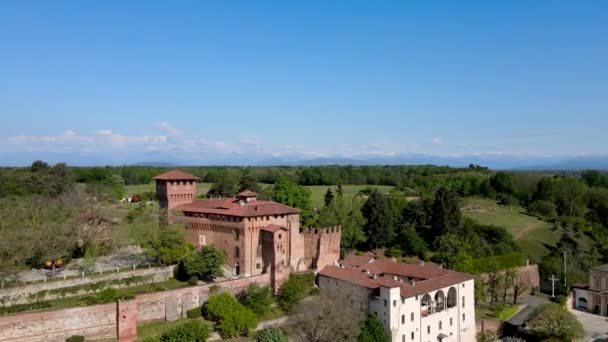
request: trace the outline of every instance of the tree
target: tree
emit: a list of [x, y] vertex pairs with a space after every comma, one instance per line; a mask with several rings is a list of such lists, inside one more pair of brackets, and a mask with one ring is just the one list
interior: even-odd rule
[[358, 197], [353, 197], [350, 201], [342, 196], [336, 196], [328, 206], [321, 209], [318, 216], [318, 224], [322, 227], [337, 225], [341, 225], [341, 248], [345, 249], [347, 253], [358, 244], [365, 241], [365, 235], [363, 229], [365, 222], [361, 212], [362, 202]]
[[241, 304], [231, 295], [227, 293], [221, 293], [210, 297], [203, 306], [202, 311], [204, 317], [208, 320], [215, 322], [216, 330], [225, 338], [247, 335], [254, 330], [257, 325], [257, 318], [253, 312]]
[[192, 253], [182, 261], [183, 267], [189, 277], [195, 277], [201, 280], [209, 280], [223, 275], [221, 267], [224, 264], [226, 256], [224, 252], [217, 249], [211, 245], [203, 246], [200, 251]]
[[193, 252], [194, 247], [186, 242], [185, 237], [185, 232], [183, 227], [179, 225], [158, 225], [157, 233], [149, 236], [148, 246], [158, 255], [160, 262], [164, 265], [177, 263]]
[[374, 312], [368, 315], [366, 320], [362, 322], [361, 329], [359, 335], [357, 339], [358, 342], [389, 342], [389, 338], [384, 327]]
[[297, 208], [301, 210], [300, 217], [301, 225], [305, 227], [311, 226], [315, 222], [314, 213], [312, 209], [311, 192], [306, 188], [297, 184], [286, 177], [282, 177], [274, 184], [272, 192], [272, 198], [277, 202]]
[[582, 326], [578, 320], [569, 312], [558, 304], [551, 303], [543, 306], [539, 313], [528, 322], [529, 328], [547, 338], [555, 338], [564, 341], [570, 341], [584, 336], [584, 331]]
[[279, 290], [278, 303], [284, 311], [291, 312], [298, 302], [306, 296], [314, 285], [314, 273], [294, 274], [292, 272], [286, 282], [281, 286]]
[[367, 221], [365, 227], [365, 233], [368, 238], [368, 243], [374, 248], [383, 247], [392, 241], [393, 235], [392, 217], [391, 214], [388, 200], [384, 194], [377, 190], [372, 191], [372, 192], [362, 208], [362, 213]]
[[177, 326], [169, 330], [164, 332], [160, 337], [160, 342], [181, 342], [185, 341], [200, 342], [205, 342], [209, 335], [209, 330], [207, 324], [200, 320], [190, 320], [183, 324]]
[[296, 337], [303, 342], [330, 342], [351, 341], [356, 340], [359, 333], [359, 321], [363, 318], [360, 311], [352, 307], [350, 298], [340, 296], [334, 297], [330, 297], [323, 295], [302, 302], [296, 309], [295, 313], [291, 316], [294, 324]]
[[240, 180], [239, 185], [238, 191], [241, 192], [247, 190], [249, 190], [257, 193], [262, 192], [259, 190], [261, 190], [259, 186], [252, 173], [248, 170], [246, 170], [243, 174]]
[[404, 224], [399, 231], [397, 235], [397, 246], [407, 255], [414, 255], [423, 256], [427, 252], [428, 248], [426, 243], [418, 234], [414, 228], [406, 224]]
[[512, 194], [515, 192], [510, 175], [504, 172], [498, 172], [490, 177], [490, 184], [495, 191], [502, 194]]
[[222, 197], [231, 197], [235, 195], [238, 191], [240, 178], [238, 173], [232, 170], [226, 170], [218, 175], [218, 178], [207, 193], [209, 197], [217, 196]]
[[278, 328], [267, 328], [260, 332], [256, 338], [256, 342], [288, 342], [288, 338], [282, 330]]
[[241, 294], [239, 297], [240, 302], [246, 307], [255, 313], [259, 317], [264, 315], [269, 312], [273, 301], [271, 288], [267, 286], [261, 286], [256, 283], [251, 283]]
[[440, 236], [448, 232], [455, 232], [460, 225], [461, 219], [461, 215], [459, 199], [456, 193], [444, 187], [441, 187], [436, 191], [434, 200], [432, 206], [431, 227], [435, 236]]
[[334, 198], [334, 194], [332, 192], [331, 188], [328, 187], [326, 192], [324, 196], [324, 201], [325, 207], [328, 207]]

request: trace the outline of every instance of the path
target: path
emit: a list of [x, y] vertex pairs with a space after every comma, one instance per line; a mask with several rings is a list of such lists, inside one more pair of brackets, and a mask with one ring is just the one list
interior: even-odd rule
[[540, 221], [528, 226], [514, 235], [514, 239], [517, 240], [523, 239], [526, 236], [535, 230], [545, 222]]
[[585, 336], [583, 341], [588, 342], [605, 341], [608, 337], [608, 318], [603, 316], [593, 314], [573, 309], [568, 305], [568, 309], [577, 319], [583, 326], [585, 332]]

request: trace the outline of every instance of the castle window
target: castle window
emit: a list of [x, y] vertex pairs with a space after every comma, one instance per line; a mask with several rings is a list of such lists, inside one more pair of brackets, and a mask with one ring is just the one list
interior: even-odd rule
[[278, 238], [281, 239], [282, 237], [282, 235], [280, 234], [278, 234]]
[[413, 340], [416, 338], [414, 336], [414, 332], [411, 332], [411, 339]]
[[464, 323], [465, 319], [465, 313], [463, 313], [462, 316], [462, 320]]
[[439, 321], [438, 324], [439, 331], [440, 330], [442, 329], [442, 321]]
[[261, 266], [260, 263], [256, 263], [256, 269], [260, 269]]
[[393, 300], [393, 307], [396, 307], [397, 305], [397, 300]]
[[413, 323], [414, 319], [414, 312], [411, 312], [411, 320]]
[[450, 318], [450, 326], [454, 325], [453, 324], [453, 318]]
[[427, 333], [430, 334], [431, 332], [431, 327], [429, 324], [427, 327]]
[[401, 323], [404, 324], [405, 324], [405, 315], [402, 315], [401, 319]]

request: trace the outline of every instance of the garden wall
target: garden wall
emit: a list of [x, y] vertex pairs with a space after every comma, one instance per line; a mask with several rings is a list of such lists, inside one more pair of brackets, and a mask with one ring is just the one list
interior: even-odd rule
[[63, 342], [65, 338], [74, 335], [83, 335], [89, 340], [95, 339], [116, 338], [120, 341], [135, 341], [137, 337], [136, 328], [137, 324], [154, 321], [172, 321], [186, 316], [186, 311], [202, 305], [209, 295], [210, 287], [217, 286], [220, 291], [236, 293], [252, 282], [268, 285], [270, 281], [268, 274], [258, 276], [238, 279], [192, 287], [138, 295], [134, 299], [115, 303], [68, 309], [0, 316], [0, 342], [15, 341], [32, 342], [36, 341], [53, 342]]
[[[162, 267], [110, 273], [63, 280], [55, 280], [44, 282], [40, 282], [2, 289], [0, 291], [0, 306], [8, 307], [13, 305], [30, 303], [37, 300], [41, 301], [86, 294], [94, 292], [96, 287], [94, 284], [99, 283], [98, 289], [107, 288], [120, 288], [132, 286], [139, 284], [161, 282], [173, 278], [173, 270], [175, 266]], [[91, 285], [89, 289], [77, 289], [84, 285]]]

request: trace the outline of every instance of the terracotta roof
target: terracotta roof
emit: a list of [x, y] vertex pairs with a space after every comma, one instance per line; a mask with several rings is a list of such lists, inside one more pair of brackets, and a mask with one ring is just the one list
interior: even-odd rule
[[159, 180], [199, 180], [200, 178], [184, 172], [179, 170], [172, 170], [156, 176], [152, 179]]
[[[385, 259], [373, 262], [359, 268], [350, 269], [333, 266], [327, 266], [319, 272], [320, 275], [352, 283], [371, 289], [376, 289], [382, 286], [392, 288], [399, 287], [401, 296], [406, 298], [422, 294], [461, 283], [475, 278], [471, 275], [440, 268], [433, 266], [422, 266], [399, 263]], [[405, 283], [382, 276], [383, 275], [401, 275], [413, 278], [423, 279], [412, 284]], [[376, 274], [376, 280], [372, 277]]]
[[574, 284], [573, 284], [572, 288], [585, 289], [589, 289], [589, 284], [583, 283], [576, 283]]
[[246, 190], [241, 192], [236, 196], [243, 197], [257, 197], [257, 193], [254, 192], [249, 190]]
[[268, 231], [273, 233], [281, 229], [286, 230], [287, 230], [285, 227], [277, 225], [271, 224], [266, 226], [265, 226], [260, 229], [263, 230]]
[[352, 254], [348, 254], [345, 258], [342, 263], [342, 264], [345, 268], [349, 268], [349, 269], [361, 267], [374, 261], [374, 258], [370, 256], [366, 256], [364, 255], [360, 256]]
[[300, 212], [299, 209], [271, 201], [261, 201], [257, 200], [248, 202], [233, 198], [224, 198], [222, 199], [199, 199], [192, 202], [177, 206], [174, 210], [186, 212], [191, 212], [226, 215], [230, 216], [249, 217], [286, 214], [296, 214]]

